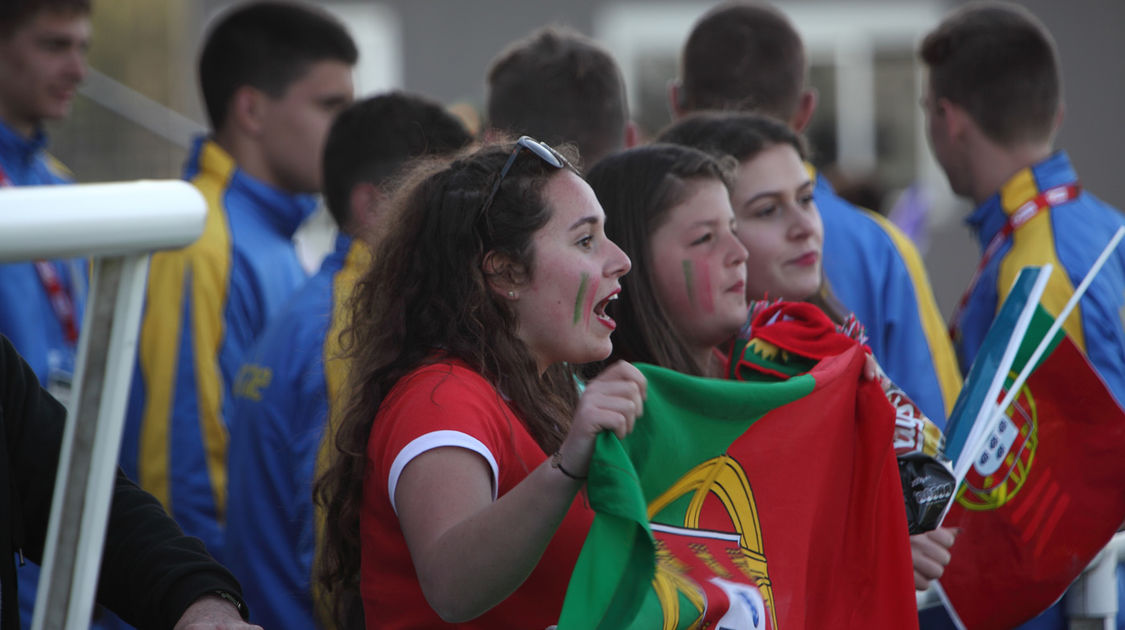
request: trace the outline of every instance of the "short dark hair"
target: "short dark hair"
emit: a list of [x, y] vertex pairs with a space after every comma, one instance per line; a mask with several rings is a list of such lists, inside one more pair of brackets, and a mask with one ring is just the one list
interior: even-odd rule
[[493, 61], [487, 75], [489, 125], [515, 135], [527, 134], [550, 144], [574, 143], [577, 147], [583, 163], [589, 165], [610, 153], [624, 148], [624, 136], [628, 118], [625, 89], [621, 72], [610, 54], [594, 42], [574, 31], [553, 27], [538, 29], [525, 39], [514, 42]]
[[67, 12], [82, 15], [88, 15], [92, 9], [92, 0], [1, 0], [0, 5], [0, 37], [8, 37], [25, 24], [39, 14], [45, 12]]
[[707, 13], [696, 23], [683, 49], [681, 63], [681, 102], [677, 104], [686, 111], [709, 110], [734, 110], [763, 112], [788, 121], [797, 110], [805, 84], [806, 66], [805, 50], [800, 37], [786, 16], [776, 9], [765, 4], [736, 2], [718, 6]]
[[1029, 141], [1049, 140], [1054, 129], [1062, 91], [1057, 52], [1052, 37], [1040, 21], [1025, 8], [1013, 4], [990, 2], [969, 5], [954, 11], [923, 39], [919, 54], [929, 68], [932, 98], [945, 98], [965, 109], [988, 138], [1003, 145]]
[[717, 157], [729, 156], [740, 162], [750, 160], [760, 152], [777, 144], [787, 144], [793, 147], [802, 159], [808, 159], [808, 151], [804, 138], [780, 121], [761, 114], [734, 112], [696, 112], [677, 121], [658, 134], [657, 141], [693, 147]]
[[328, 13], [316, 8], [286, 2], [268, 1], [243, 5], [222, 16], [208, 34], [199, 60], [198, 71], [203, 98], [212, 129], [219, 129], [225, 124], [228, 107], [233, 94], [242, 86], [252, 86], [275, 98], [281, 97], [290, 84], [304, 75], [310, 65], [318, 61], [331, 60], [354, 65], [359, 55], [353, 40], [343, 25]]
[[323, 160], [323, 191], [327, 208], [342, 229], [346, 229], [352, 218], [349, 203], [351, 191], [357, 183], [368, 182], [381, 186], [390, 179], [412, 158], [453, 152], [468, 145], [473, 139], [459, 120], [444, 110], [440, 105], [425, 98], [400, 92], [392, 92], [355, 102], [337, 116], [327, 136]]
[[650, 240], [653, 233], [668, 220], [669, 211], [694, 193], [693, 184], [702, 181], [717, 181], [730, 188], [730, 160], [718, 160], [706, 153], [686, 146], [659, 143], [624, 151], [610, 156], [596, 164], [586, 177], [606, 213], [606, 235], [629, 256], [635, 271], [621, 278], [622, 292], [614, 312], [619, 325], [614, 334], [613, 351], [607, 360], [584, 371], [587, 376], [618, 359], [651, 363], [686, 373], [702, 376], [705, 370], [692, 356], [686, 343], [657, 296], [653, 273], [653, 260], [662, 253], [653, 251]]

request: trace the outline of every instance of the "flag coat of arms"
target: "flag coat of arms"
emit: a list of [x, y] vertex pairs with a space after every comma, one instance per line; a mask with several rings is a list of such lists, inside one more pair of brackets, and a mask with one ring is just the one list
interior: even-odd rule
[[857, 343], [840, 355], [821, 360], [808, 372], [780, 381], [742, 382], [692, 377], [650, 365], [637, 365], [649, 381], [645, 412], [624, 442], [607, 433], [599, 436], [586, 488], [596, 516], [570, 581], [559, 630], [606, 628], [712, 629], [917, 628], [917, 620], [905, 510], [893, 443], [895, 413], [877, 382], [860, 380], [865, 355]]
[[[950, 605], [967, 629], [1011, 628], [1038, 615], [1056, 601], [1114, 534], [1125, 518], [1125, 415], [1087, 359], [1067, 337], [1060, 335], [1053, 350], [1039, 363], [987, 439], [985, 449], [974, 458], [944, 524], [962, 529], [952, 550], [952, 558], [940, 582]], [[1013, 364], [1002, 395], [1025, 364], [1052, 322], [1049, 314], [1039, 307]]]

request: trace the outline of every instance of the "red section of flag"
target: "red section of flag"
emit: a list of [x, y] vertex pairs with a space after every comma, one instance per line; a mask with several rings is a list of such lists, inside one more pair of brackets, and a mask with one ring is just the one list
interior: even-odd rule
[[877, 382], [819, 378], [819, 373], [834, 371], [834, 364], [851, 361], [857, 374], [864, 358], [857, 347], [844, 355], [825, 359], [811, 373], [818, 378], [815, 393], [769, 413], [729, 447], [729, 454], [740, 461], [753, 487], [770, 582], [770, 594], [779, 630], [823, 628], [905, 629], [918, 627], [910, 551], [902, 490], [893, 444], [895, 413]]
[[944, 524], [962, 528], [953, 548], [952, 558], [940, 582], [961, 619], [970, 630], [1011, 628], [1037, 615], [1058, 599], [1125, 520], [1125, 415], [1088, 362], [1068, 339], [1064, 339], [1028, 380], [1017, 399], [1005, 430], [1015, 430], [1011, 435], [999, 430], [994, 448], [977, 460]]

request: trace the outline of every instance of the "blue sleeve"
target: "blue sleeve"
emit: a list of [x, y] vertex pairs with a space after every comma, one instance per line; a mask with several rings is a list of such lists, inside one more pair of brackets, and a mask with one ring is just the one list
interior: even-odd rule
[[931, 305], [935, 312], [930, 316], [936, 323], [928, 327], [921, 311], [918, 295], [923, 292], [928, 293], [933, 301], [931, 289], [923, 271], [920, 279], [925, 283], [919, 287], [918, 273], [911, 273], [901, 256], [891, 256], [885, 269], [885, 283], [883, 291], [886, 318], [879, 335], [883, 353], [876, 355], [887, 374], [906, 392], [920, 409], [940, 428], [944, 430], [948, 411], [945, 390], [949, 389], [955, 397], [960, 388], [960, 375], [952, 348], [940, 316], [936, 311], [936, 304]]

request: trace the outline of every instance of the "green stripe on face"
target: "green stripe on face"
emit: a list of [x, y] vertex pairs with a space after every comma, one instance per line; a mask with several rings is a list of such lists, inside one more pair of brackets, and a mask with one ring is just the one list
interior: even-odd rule
[[584, 297], [588, 288], [589, 276], [586, 272], [582, 273], [581, 281], [575, 301], [573, 316], [573, 325], [577, 325], [582, 317], [582, 306], [584, 303]]

